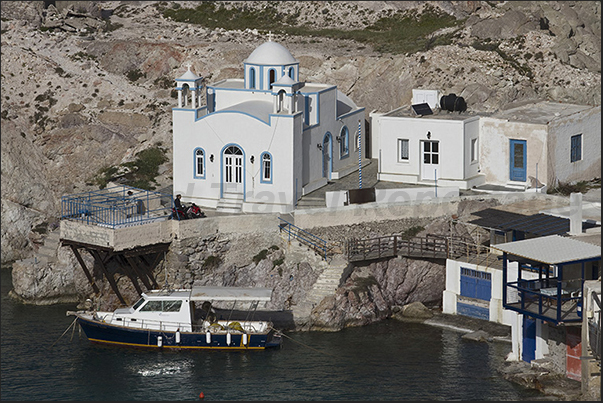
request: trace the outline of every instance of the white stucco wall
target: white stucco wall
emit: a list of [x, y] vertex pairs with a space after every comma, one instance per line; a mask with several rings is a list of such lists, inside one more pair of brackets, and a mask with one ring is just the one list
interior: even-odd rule
[[548, 132], [547, 125], [521, 122], [515, 122], [489, 117], [481, 117], [480, 122], [479, 135], [481, 168], [487, 183], [502, 185], [517, 183], [510, 180], [510, 140], [526, 140], [526, 181], [521, 183], [527, 185], [530, 181], [531, 176], [543, 182], [547, 176], [547, 140]]
[[[243, 152], [243, 186], [246, 203], [271, 203], [294, 205], [295, 152], [293, 139], [300, 136], [301, 128], [299, 121], [301, 114], [296, 118], [291, 115], [271, 115], [271, 126], [247, 114], [234, 112], [210, 114], [197, 121], [192, 121], [193, 112], [174, 109], [174, 144], [173, 148], [174, 158], [174, 194], [181, 193], [184, 201], [193, 201], [199, 205], [209, 207], [215, 207], [223, 192], [224, 161], [222, 157], [223, 149], [229, 145], [237, 145]], [[267, 151], [272, 157], [272, 183], [261, 183], [261, 154]], [[205, 178], [194, 178], [195, 160], [193, 150], [198, 146], [205, 151]], [[215, 156], [212, 163], [210, 159], [211, 155]], [[254, 155], [254, 163], [250, 162]]]
[[[479, 160], [472, 162], [470, 158], [471, 154], [471, 139], [477, 139], [479, 135], [479, 117], [470, 117], [466, 119], [441, 119], [443, 118], [385, 116], [377, 114], [372, 114], [372, 130], [378, 146], [376, 152], [380, 159], [379, 164], [379, 179], [388, 181], [412, 183], [433, 183], [436, 179], [444, 181], [446, 186], [454, 186], [456, 181], [461, 188], [466, 189], [475, 183], [468, 184], [468, 180], [478, 175]], [[422, 168], [422, 150], [423, 144], [426, 140], [439, 142], [439, 162], [436, 173], [427, 175]], [[399, 159], [398, 139], [409, 139], [409, 159], [403, 161]], [[426, 137], [429, 131], [431, 138]]]
[[[547, 184], [554, 186], [558, 180], [565, 183], [571, 183], [583, 180], [590, 180], [601, 177], [601, 106], [596, 107], [550, 123], [549, 128], [549, 158]], [[571, 163], [571, 136], [582, 134], [582, 159]]]

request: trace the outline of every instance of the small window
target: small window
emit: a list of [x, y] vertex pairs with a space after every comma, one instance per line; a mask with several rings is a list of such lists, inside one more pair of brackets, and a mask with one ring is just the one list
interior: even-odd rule
[[582, 135], [580, 134], [571, 137], [571, 162], [575, 162], [581, 160], [582, 158]]
[[471, 162], [477, 162], [478, 149], [477, 148], [477, 139], [472, 139], [471, 142]]
[[204, 178], [205, 174], [204, 165], [205, 165], [204, 152], [202, 149], [198, 148], [195, 151], [195, 172], [194, 176], [197, 178]]
[[294, 73], [294, 68], [292, 67], [289, 68], [289, 72], [288, 74], [291, 79], [295, 80]]
[[341, 130], [339, 139], [340, 157], [340, 158], [347, 157], [349, 154], [349, 133], [348, 129], [345, 125]]
[[409, 140], [407, 139], [398, 139], [398, 161], [400, 162], [404, 162], [409, 161]]
[[264, 183], [270, 183], [272, 182], [272, 178], [271, 171], [272, 173], [271, 155], [268, 153], [263, 153], [262, 156], [262, 169], [261, 167], [262, 173], [261, 182]]
[[255, 89], [256, 87], [256, 73], [254, 68], [250, 68], [249, 73], [249, 88], [251, 89]]

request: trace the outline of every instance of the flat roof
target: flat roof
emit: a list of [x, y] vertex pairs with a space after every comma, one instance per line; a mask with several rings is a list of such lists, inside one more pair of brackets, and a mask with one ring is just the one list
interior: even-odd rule
[[526, 104], [509, 109], [493, 113], [490, 117], [498, 119], [506, 119], [510, 121], [539, 124], [547, 124], [552, 121], [570, 116], [577, 113], [593, 108], [593, 106], [547, 102], [545, 101]]
[[384, 117], [399, 117], [408, 118], [425, 119], [448, 120], [462, 121], [479, 117], [480, 115], [473, 112], [458, 112], [456, 111], [452, 112], [438, 108], [432, 109], [433, 114], [425, 115], [417, 115], [412, 109], [412, 105], [407, 105], [396, 109], [382, 115]]
[[210, 301], [214, 300], [227, 301], [271, 301], [272, 289], [270, 288], [254, 287], [231, 287], [209, 286], [197, 286], [192, 288], [190, 299], [193, 301]]
[[520, 257], [550, 265], [590, 259], [592, 258], [601, 257], [601, 247], [574, 239], [557, 235], [547, 236], [500, 244], [491, 245], [491, 248]]

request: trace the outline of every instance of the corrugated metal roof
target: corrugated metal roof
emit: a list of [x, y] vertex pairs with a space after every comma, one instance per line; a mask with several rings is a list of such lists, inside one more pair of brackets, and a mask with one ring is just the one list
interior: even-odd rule
[[[557, 234], [562, 235], [567, 234], [570, 229], [570, 220], [567, 218], [558, 217], [546, 214], [540, 213], [529, 216], [499, 210], [491, 208], [472, 214], [483, 217], [469, 222], [477, 225], [497, 229], [504, 231], [519, 231], [532, 234], [539, 236], [545, 236]], [[582, 226], [583, 230], [598, 226], [598, 224], [591, 222], [583, 222]]]
[[514, 255], [547, 264], [557, 264], [588, 259], [601, 256], [601, 247], [573, 239], [556, 235], [540, 237], [494, 245], [490, 246], [494, 249]]

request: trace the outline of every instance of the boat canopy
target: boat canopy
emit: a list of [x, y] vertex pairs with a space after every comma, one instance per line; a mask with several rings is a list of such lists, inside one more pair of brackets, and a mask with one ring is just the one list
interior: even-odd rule
[[209, 301], [213, 300], [218, 301], [271, 301], [272, 288], [253, 287], [255, 288], [239, 287], [202, 286], [196, 286], [192, 288], [190, 296], [191, 301]]

